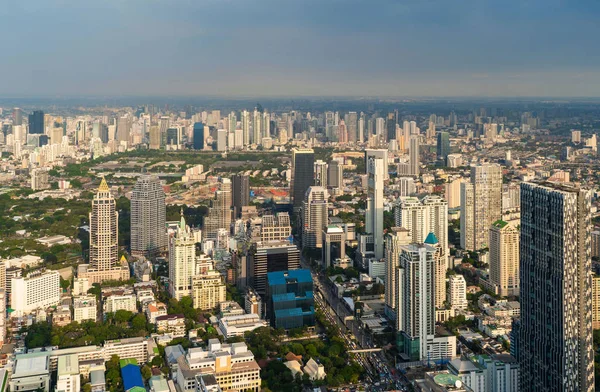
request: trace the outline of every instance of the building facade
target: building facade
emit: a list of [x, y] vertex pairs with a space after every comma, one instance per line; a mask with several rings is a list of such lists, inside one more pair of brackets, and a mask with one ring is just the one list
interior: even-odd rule
[[521, 391], [594, 391], [594, 367], [592, 335], [592, 286], [590, 246], [591, 210], [591, 195], [589, 191], [555, 183], [522, 183], [521, 188], [520, 288], [521, 319], [517, 339]]
[[497, 294], [501, 296], [519, 296], [519, 232], [517, 228], [501, 219], [492, 224], [490, 231], [489, 263], [490, 269], [490, 282], [495, 286]]
[[147, 175], [142, 175], [138, 179], [133, 189], [131, 200], [131, 251], [133, 255], [154, 255], [167, 249], [165, 193], [158, 177]]

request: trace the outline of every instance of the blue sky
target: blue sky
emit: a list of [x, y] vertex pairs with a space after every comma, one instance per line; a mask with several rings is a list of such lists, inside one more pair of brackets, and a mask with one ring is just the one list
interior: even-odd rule
[[0, 96], [79, 95], [314, 96], [600, 96], [600, 2], [547, 0], [519, 1], [467, 0], [295, 0], [108, 0], [98, 1], [25, 0], [7, 2], [0, 8], [1, 70]]

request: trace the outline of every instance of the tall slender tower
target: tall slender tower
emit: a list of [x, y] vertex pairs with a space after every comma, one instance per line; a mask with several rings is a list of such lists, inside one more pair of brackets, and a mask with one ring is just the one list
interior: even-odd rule
[[302, 205], [307, 189], [314, 184], [314, 151], [311, 149], [294, 149], [292, 152], [292, 166], [291, 193], [294, 208], [299, 209]]
[[231, 208], [232, 204], [231, 187], [231, 180], [227, 178], [219, 178], [219, 189], [215, 192], [215, 196], [211, 203], [211, 207], [209, 210], [208, 214], [204, 219], [204, 234], [206, 238], [216, 238], [219, 229], [223, 229], [230, 230], [231, 222]]
[[104, 178], [103, 177], [97, 192], [92, 201], [92, 210], [89, 215], [90, 231], [90, 268], [100, 271], [104, 271], [109, 270], [118, 264], [118, 213], [116, 210], [116, 203]]
[[367, 161], [368, 188], [365, 224], [366, 233], [373, 236], [374, 246], [374, 257], [378, 260], [383, 258], [383, 229], [384, 225], [383, 218], [383, 206], [384, 198], [383, 193], [385, 172], [384, 167], [384, 159], [373, 157], [369, 157]]
[[303, 204], [302, 241], [303, 247], [310, 248], [322, 248], [323, 243], [322, 232], [323, 228], [327, 225], [328, 213], [328, 193], [325, 187], [319, 186], [312, 186], [307, 190]]
[[118, 258], [118, 213], [116, 210], [116, 203], [104, 178], [103, 178], [97, 192], [92, 201], [92, 210], [89, 216], [90, 234], [89, 265], [80, 265], [78, 275], [81, 277], [87, 277], [90, 283], [101, 283], [106, 280], [121, 280], [129, 278], [129, 271], [125, 258], [120, 262]]
[[195, 241], [190, 229], [186, 224], [182, 214], [180, 223], [175, 233], [169, 239], [169, 292], [172, 298], [179, 300], [184, 296], [191, 296], [192, 278], [195, 274]]
[[250, 145], [250, 114], [247, 110], [243, 110], [241, 114], [241, 125], [243, 133], [243, 142], [244, 146], [246, 146]]
[[149, 175], [142, 175], [138, 179], [133, 189], [131, 200], [131, 252], [135, 255], [152, 255], [165, 250], [167, 246], [166, 227], [165, 194], [159, 179], [155, 176]]
[[461, 248], [469, 250], [478, 250], [484, 248], [489, 245], [489, 227], [496, 221], [501, 218], [502, 186], [502, 171], [500, 166], [496, 164], [483, 164], [471, 168], [471, 174], [470, 183], [461, 183], [461, 213], [460, 217], [461, 233]]
[[419, 153], [420, 144], [419, 135], [412, 135], [410, 138], [409, 152], [410, 170], [410, 175], [419, 176], [420, 172], [420, 151]]
[[521, 189], [520, 289], [521, 319], [517, 337], [517, 355], [520, 367], [520, 391], [594, 391], [594, 362], [592, 336], [592, 283], [590, 250], [591, 224], [591, 192], [575, 187], [553, 183], [522, 183]]
[[396, 277], [399, 264], [400, 251], [402, 246], [410, 244], [412, 240], [410, 233], [407, 229], [400, 227], [392, 227], [390, 232], [387, 233], [385, 237], [385, 260], [386, 264], [385, 283], [385, 312], [392, 320], [396, 320], [396, 310], [398, 298]]
[[498, 220], [491, 225], [490, 232], [490, 250], [489, 259], [490, 273], [489, 277], [491, 283], [495, 285], [497, 294], [504, 296], [519, 296], [519, 230], [512, 225], [502, 220]]
[[247, 206], [249, 203], [250, 194], [249, 179], [248, 175], [237, 174], [232, 176], [231, 180], [232, 188], [232, 204], [234, 211], [234, 218], [238, 219], [241, 215], [241, 211], [243, 206]]

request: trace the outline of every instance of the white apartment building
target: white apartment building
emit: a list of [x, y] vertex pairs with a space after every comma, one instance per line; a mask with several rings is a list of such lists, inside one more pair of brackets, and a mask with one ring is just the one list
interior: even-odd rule
[[191, 295], [191, 279], [195, 272], [195, 240], [190, 229], [186, 224], [183, 216], [175, 234], [170, 237], [169, 242], [169, 291], [171, 296], [179, 301], [182, 297]]
[[16, 312], [15, 315], [20, 315], [25, 314], [40, 308], [44, 309], [50, 306], [57, 305], [60, 301], [60, 274], [56, 271], [47, 271], [39, 273], [40, 272], [31, 273], [26, 277], [16, 277], [11, 279], [11, 308]]
[[221, 275], [216, 271], [207, 271], [206, 273], [198, 275], [192, 276], [192, 298], [195, 309], [207, 310], [216, 308], [220, 303], [226, 301], [226, 287], [222, 280]]
[[160, 316], [155, 319], [156, 327], [158, 333], [165, 333], [169, 334], [174, 337], [181, 337], [185, 336], [186, 332], [185, 321], [185, 317], [182, 315], [171, 314], [173, 315], [164, 315]]
[[96, 297], [92, 296], [80, 296], [78, 297], [74, 297], [73, 302], [73, 321], [81, 322], [88, 320], [97, 321], [97, 308]]
[[67, 392], [78, 392], [81, 390], [80, 375], [79, 362], [77, 354], [72, 354], [68, 355], [65, 355], [58, 357], [58, 365], [57, 376], [56, 391]]
[[136, 295], [132, 293], [124, 294], [115, 294], [107, 296], [103, 300], [103, 309], [104, 313], [113, 313], [119, 310], [124, 310], [133, 312], [137, 314], [137, 304]]
[[452, 309], [465, 309], [468, 307], [468, 303], [466, 295], [466, 282], [463, 275], [452, 275], [449, 277], [448, 292], [448, 301]]
[[207, 350], [200, 348], [190, 348], [185, 356], [181, 356], [177, 360], [178, 366], [176, 379], [180, 392], [191, 392], [196, 391], [197, 386], [196, 375], [213, 374], [221, 390], [236, 391], [251, 391], [256, 392], [260, 391], [261, 380], [260, 375], [260, 368], [254, 358], [253, 352], [249, 351], [245, 343], [222, 344], [216, 339], [210, 339]]
[[253, 313], [251, 314], [247, 314], [222, 317], [219, 321], [219, 328], [226, 339], [235, 336], [244, 336], [245, 332], [252, 331], [260, 327], [268, 327], [268, 322], [260, 319], [259, 315]]

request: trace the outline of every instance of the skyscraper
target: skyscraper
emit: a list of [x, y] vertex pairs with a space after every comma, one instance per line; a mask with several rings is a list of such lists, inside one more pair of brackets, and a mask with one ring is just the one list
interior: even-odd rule
[[297, 209], [301, 207], [307, 189], [314, 184], [314, 151], [311, 149], [294, 149], [292, 152], [292, 164], [291, 195], [294, 208]]
[[303, 205], [302, 240], [303, 248], [322, 248], [323, 239], [322, 236], [322, 230], [327, 225], [328, 215], [328, 192], [324, 187], [318, 186], [310, 186], [306, 193]]
[[269, 241], [267, 242], [257, 242], [253, 244], [249, 252], [247, 265], [249, 281], [258, 294], [264, 297], [266, 293], [267, 283], [267, 273], [271, 272], [291, 270], [300, 268], [300, 253], [297, 247], [288, 241]]
[[447, 164], [447, 157], [450, 153], [450, 149], [449, 132], [439, 132], [437, 136], [437, 154], [438, 158], [444, 161], [444, 164]]
[[396, 323], [398, 332], [397, 337], [397, 346], [399, 351], [404, 353], [412, 360], [434, 360], [447, 358], [455, 355], [456, 341], [454, 336], [435, 337], [435, 266], [439, 248], [431, 245], [437, 242], [433, 233], [423, 244], [412, 244], [401, 247], [400, 260], [400, 266], [397, 270], [397, 290], [398, 290]]
[[517, 228], [501, 219], [492, 224], [490, 231], [489, 258], [490, 276], [489, 274], [490, 281], [496, 288], [497, 295], [505, 296], [519, 296], [519, 232]]
[[44, 111], [37, 110], [32, 112], [29, 116], [29, 134], [44, 134], [45, 132], [44, 115]]
[[394, 140], [398, 139], [397, 138], [396, 131], [396, 122], [395, 113], [391, 112], [393, 113], [388, 113], [387, 120], [386, 118], [386, 123], [387, 141]]
[[594, 358], [592, 338], [592, 284], [590, 246], [591, 211], [591, 192], [579, 188], [553, 183], [522, 183], [521, 188], [520, 288], [521, 317], [517, 341], [518, 349], [517, 354], [520, 367], [520, 391], [594, 391]]
[[[447, 259], [449, 251], [448, 244], [448, 204], [442, 197], [435, 195], [428, 195], [420, 201], [414, 197], [401, 197], [399, 203], [395, 209], [395, 224], [408, 230], [414, 243], [424, 243], [428, 237], [431, 240], [435, 237], [436, 242], [429, 245], [439, 247], [439, 256], [435, 261], [435, 279], [436, 283], [435, 296], [435, 307], [442, 308], [446, 298], [446, 291], [445, 282], [447, 266]], [[430, 237], [432, 233], [434, 237]]]
[[327, 175], [327, 187], [334, 189], [343, 187], [343, 167], [337, 160], [333, 160], [328, 164]]
[[358, 139], [358, 116], [356, 112], [349, 112], [344, 116], [344, 120], [347, 132], [347, 142], [356, 142]]
[[257, 145], [261, 145], [262, 143], [262, 113], [257, 110], [256, 109], [253, 113], [252, 122], [252, 143]]
[[180, 223], [175, 233], [169, 239], [169, 271], [168, 275], [169, 287], [169, 293], [171, 297], [178, 300], [185, 296], [190, 296], [192, 287], [192, 278], [195, 274], [195, 240], [190, 228], [189, 229], [182, 214]]
[[328, 167], [327, 163], [321, 160], [317, 160], [314, 165], [314, 169], [315, 183], [314, 185], [325, 187], [327, 187], [328, 177]]
[[365, 167], [367, 166], [368, 160], [370, 157], [374, 157], [381, 158], [383, 161], [384, 173], [384, 180], [388, 180], [389, 178], [388, 165], [388, 150], [386, 149], [365, 149]]
[[203, 150], [204, 148], [204, 142], [205, 138], [204, 131], [204, 124], [200, 122], [195, 122], [193, 126], [193, 146], [195, 150]]
[[149, 149], [160, 149], [161, 145], [161, 139], [160, 128], [157, 126], [151, 126], [150, 129], [149, 145]]
[[420, 144], [419, 135], [411, 135], [410, 140], [409, 149], [410, 175], [419, 176], [420, 172], [420, 151], [419, 153]]
[[117, 122], [117, 129], [116, 140], [120, 142], [129, 142], [131, 123], [129, 116], [120, 116]]
[[153, 255], [166, 249], [167, 245], [166, 227], [165, 194], [159, 179], [151, 175], [142, 175], [138, 179], [133, 189], [131, 200], [131, 253], [134, 255]]
[[376, 260], [383, 258], [383, 204], [384, 200], [383, 193], [385, 172], [384, 167], [384, 160], [380, 158], [370, 157], [367, 161], [367, 171], [368, 179], [367, 200], [365, 222], [365, 233], [373, 236], [373, 247]]
[[249, 203], [250, 194], [249, 179], [248, 175], [238, 174], [234, 174], [231, 179], [232, 187], [232, 204], [234, 212], [234, 218], [238, 219], [241, 215], [241, 211], [243, 206], [247, 206]]
[[22, 109], [18, 108], [14, 108], [13, 113], [13, 125], [15, 125], [19, 126], [23, 124], [23, 116]]
[[231, 185], [231, 179], [221, 177], [219, 180], [219, 189], [215, 191], [215, 196], [211, 203], [211, 208], [210, 208], [207, 216], [205, 216], [203, 225], [204, 233], [203, 235], [207, 238], [216, 238], [219, 229], [225, 229], [229, 232], [231, 224], [231, 208], [232, 204]]
[[104, 178], [103, 177], [97, 192], [92, 201], [92, 210], [89, 216], [90, 237], [89, 260], [89, 265], [80, 265], [80, 271], [79, 276], [88, 278], [91, 283], [101, 283], [106, 280], [121, 280], [129, 278], [129, 268], [118, 260], [118, 213], [116, 209], [116, 203]]
[[392, 227], [385, 237], [385, 260], [386, 264], [385, 283], [385, 314], [393, 320], [396, 320], [397, 294], [397, 280], [396, 282], [397, 269], [399, 266], [399, 261], [401, 246], [410, 244], [412, 240], [410, 233], [407, 229], [400, 227]]
[[496, 221], [501, 218], [502, 170], [500, 166], [496, 164], [484, 164], [471, 167], [471, 172], [470, 183], [461, 183], [461, 207], [460, 222], [461, 248], [469, 250], [478, 250], [489, 246], [489, 227]]
[[243, 110], [241, 114], [241, 123], [243, 134], [243, 142], [244, 146], [246, 146], [250, 145], [250, 114], [247, 110]]

